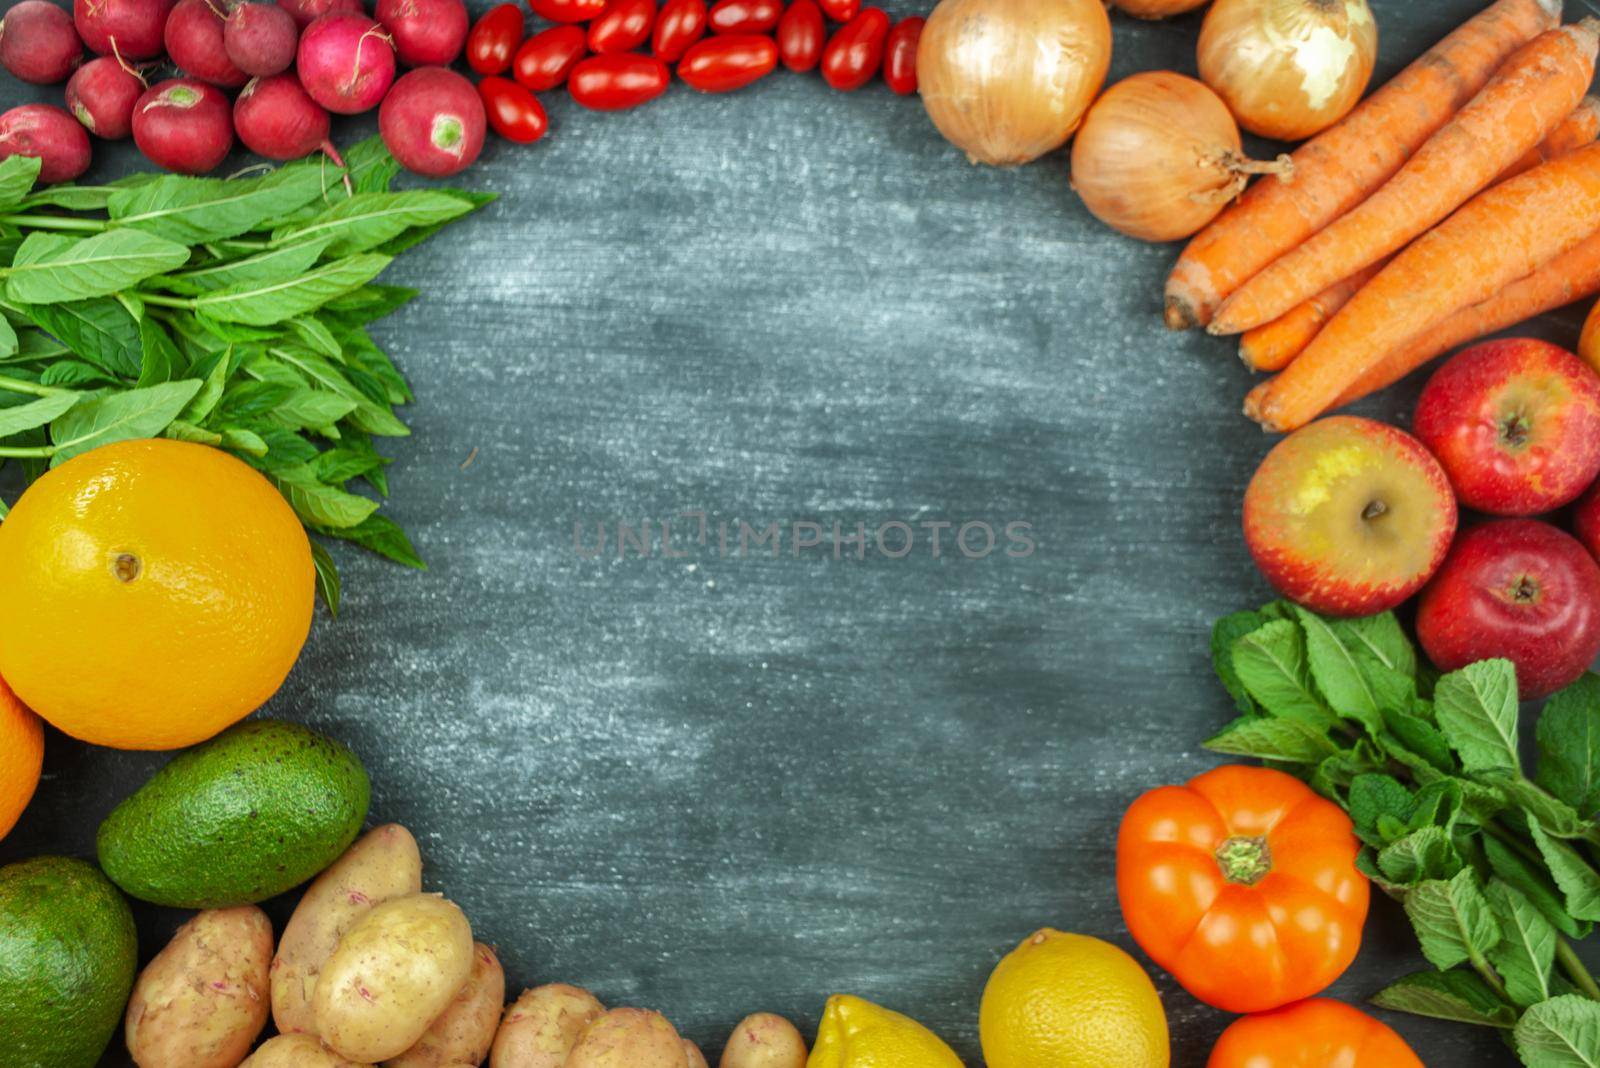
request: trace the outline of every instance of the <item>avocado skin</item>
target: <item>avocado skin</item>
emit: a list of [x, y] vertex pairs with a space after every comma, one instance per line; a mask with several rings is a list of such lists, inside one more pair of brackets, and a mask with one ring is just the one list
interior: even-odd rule
[[98, 855], [106, 874], [130, 896], [159, 905], [193, 909], [226, 908], [263, 901], [299, 885], [329, 866], [356, 839], [370, 802], [370, 781], [358, 758], [342, 744], [301, 726], [272, 719], [240, 723], [212, 740], [178, 756], [115, 809], [99, 828]]
[[39, 857], [0, 868], [0, 1063], [9, 1068], [94, 1068], [120, 1023], [137, 971], [137, 936], [133, 917], [125, 899], [97, 868], [81, 860], [59, 857]]

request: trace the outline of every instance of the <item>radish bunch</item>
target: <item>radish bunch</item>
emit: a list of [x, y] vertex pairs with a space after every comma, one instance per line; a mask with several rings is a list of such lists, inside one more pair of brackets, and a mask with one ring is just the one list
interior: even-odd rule
[[[65, 109], [43, 104], [25, 105], [0, 114], [0, 158], [22, 153], [42, 159], [44, 181], [66, 181], [80, 176], [91, 163], [90, 134], [109, 140], [132, 136], [140, 151], [157, 166], [179, 173], [204, 174], [221, 165], [237, 138], [258, 155], [290, 161], [321, 150], [338, 159], [330, 141], [330, 113], [361, 114], [383, 104], [381, 132], [399, 162], [429, 176], [451, 175], [473, 163], [481, 149], [486, 122], [483, 105], [468, 79], [446, 68], [462, 50], [469, 24], [464, 0], [430, 0], [425, 4], [378, 0], [379, 21], [367, 16], [361, 0], [76, 0], [71, 14], [48, 0], [21, 0], [0, 19], [0, 67], [35, 85], [66, 82]], [[151, 85], [151, 74], [163, 55], [182, 74]], [[413, 75], [397, 79], [398, 64], [417, 67]]]

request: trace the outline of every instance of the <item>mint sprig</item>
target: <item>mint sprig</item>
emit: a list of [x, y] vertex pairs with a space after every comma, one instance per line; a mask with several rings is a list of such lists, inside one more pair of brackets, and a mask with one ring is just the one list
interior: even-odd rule
[[[455, 189], [392, 190], [399, 168], [377, 137], [350, 148], [343, 170], [322, 159], [300, 161], [250, 176], [222, 179], [140, 174], [102, 186], [61, 186], [35, 190], [39, 161], [18, 155], [0, 162], [0, 463], [20, 463], [27, 479], [94, 447], [127, 439], [161, 436], [211, 445], [231, 452], [268, 475], [311, 532], [360, 546], [413, 569], [426, 566], [401, 528], [378, 511], [388, 492], [386, 465], [374, 441], [410, 433], [396, 409], [414, 399], [409, 385], [368, 331], [418, 294], [375, 280], [396, 256], [494, 197]], [[336, 614], [340, 595], [338, 571], [324, 546], [315, 547], [318, 590]]]
[[1211, 644], [1217, 673], [1241, 715], [1205, 744], [1214, 751], [1262, 760], [1298, 775], [1349, 813], [1362, 846], [1357, 865], [1386, 893], [1401, 902], [1432, 970], [1401, 978], [1374, 997], [1383, 1008], [1502, 1030], [1528, 1068], [1600, 1065], [1600, 988], [1571, 943], [1589, 937], [1600, 913], [1600, 676], [1589, 675], [1549, 700], [1537, 725], [1538, 763], [1530, 772], [1520, 757], [1521, 714], [1515, 669], [1507, 660], [1484, 660], [1438, 678], [1419, 661], [1414, 647], [1393, 614], [1351, 620], [1326, 618], [1282, 602], [1219, 619]]

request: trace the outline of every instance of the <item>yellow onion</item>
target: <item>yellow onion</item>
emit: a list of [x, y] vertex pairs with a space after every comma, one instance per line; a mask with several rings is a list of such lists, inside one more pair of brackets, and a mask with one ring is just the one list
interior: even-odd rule
[[1148, 241], [1169, 241], [1191, 236], [1213, 220], [1245, 187], [1251, 174], [1290, 174], [1293, 167], [1286, 155], [1271, 163], [1254, 162], [1243, 155], [1240, 131], [1222, 100], [1201, 82], [1167, 70], [1135, 74], [1107, 90], [1090, 110], [1075, 141], [1072, 156], [1072, 183], [1092, 214], [1121, 233]]
[[1198, 57], [1200, 78], [1224, 99], [1240, 124], [1251, 132], [1274, 139], [1290, 141], [1307, 139], [1337, 122], [1359, 101], [1372, 76], [1377, 50], [1377, 27], [1366, 0], [1216, 0], [1202, 25]]
[[917, 63], [920, 91], [925, 107], [939, 131], [974, 162], [1006, 167], [1029, 162], [1067, 143], [1104, 81], [1109, 67], [1112, 45], [1110, 22], [1102, 0], [941, 0], [930, 16], [921, 37]]
[[1191, 11], [1204, 5], [1209, 0], [1111, 0], [1112, 6], [1134, 17], [1144, 19], [1162, 19]]

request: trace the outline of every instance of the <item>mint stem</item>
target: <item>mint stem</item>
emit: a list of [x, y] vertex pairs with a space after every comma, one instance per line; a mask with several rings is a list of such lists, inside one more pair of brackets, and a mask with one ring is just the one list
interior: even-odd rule
[[16, 393], [45, 397], [74, 392], [73, 390], [45, 385], [24, 379], [20, 379], [5, 375], [0, 375], [0, 389]]
[[1503, 983], [1482, 955], [1474, 950], [1470, 953], [1469, 960], [1473, 967], [1501, 1000], [1510, 1003], [1511, 999]]
[[22, 459], [46, 459], [52, 457], [56, 449], [52, 446], [22, 447], [0, 446], [0, 457]]
[[1563, 938], [1557, 938], [1556, 955], [1562, 969], [1583, 994], [1592, 1000], [1600, 1001], [1600, 986], [1569, 943]]
[[101, 232], [109, 228], [109, 222], [101, 220], [87, 219], [41, 214], [21, 213], [0, 216], [0, 222], [7, 223], [24, 228], [67, 231], [90, 232]]
[[192, 300], [185, 298], [167, 297], [144, 292], [137, 293], [137, 298], [146, 304], [162, 307], [177, 309], [188, 309], [192, 307]]

